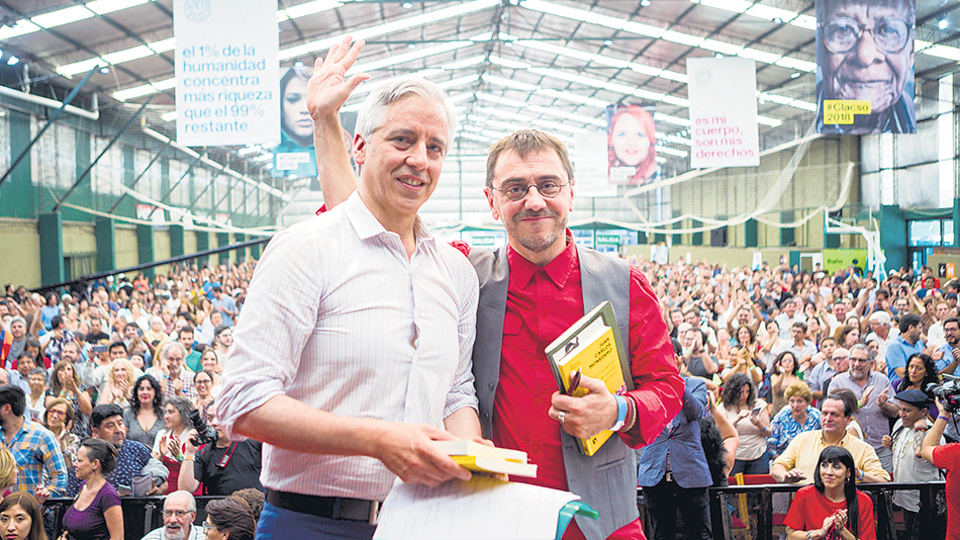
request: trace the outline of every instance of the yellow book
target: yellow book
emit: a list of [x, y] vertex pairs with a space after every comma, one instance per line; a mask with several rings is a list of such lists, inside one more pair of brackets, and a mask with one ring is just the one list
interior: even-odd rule
[[492, 473], [501, 473], [513, 476], [519, 476], [535, 478], [537, 473], [537, 465], [530, 463], [523, 463], [515, 461], [480, 456], [454, 455], [450, 457], [461, 466], [467, 469], [475, 472]]
[[[589, 312], [556, 340], [547, 347], [546, 352], [561, 392], [568, 393], [571, 374], [580, 369], [583, 375], [603, 381], [611, 393], [618, 393], [627, 389], [626, 379], [629, 375], [626, 352], [622, 344], [612, 305], [606, 300]], [[591, 457], [609, 438], [614, 432], [606, 430], [592, 437], [577, 439], [578, 451]], [[586, 394], [587, 390], [581, 387], [574, 390], [573, 397], [580, 397]]]
[[525, 451], [515, 450], [484, 445], [474, 441], [459, 439], [457, 440], [441, 440], [433, 441], [434, 445], [442, 452], [451, 456], [477, 456], [518, 462], [523, 463], [527, 463], [527, 455]]

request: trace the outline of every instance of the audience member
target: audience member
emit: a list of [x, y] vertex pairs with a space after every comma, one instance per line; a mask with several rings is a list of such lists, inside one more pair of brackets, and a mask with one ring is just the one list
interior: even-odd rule
[[789, 406], [781, 409], [771, 420], [771, 436], [767, 439], [768, 449], [771, 454], [772, 459], [776, 459], [786, 448], [793, 439], [800, 433], [820, 429], [820, 411], [811, 405], [812, 394], [809, 388], [802, 380], [789, 385], [784, 392], [784, 396]]
[[[707, 393], [705, 381], [696, 377], [684, 377], [685, 385], [682, 408], [656, 439], [638, 451], [638, 482], [646, 494], [647, 508], [655, 540], [670, 539], [676, 537], [677, 511], [681, 512], [685, 529], [685, 537], [691, 539], [712, 538], [708, 499], [706, 488], [712, 485], [711, 473], [701, 441], [701, 430], [699, 421], [707, 407]], [[679, 344], [674, 340], [675, 356], [679, 365], [683, 361], [682, 350], [677, 350]]]
[[86, 387], [81, 384], [80, 378], [75, 369], [74, 364], [68, 361], [61, 361], [55, 365], [50, 375], [49, 387], [46, 393], [45, 403], [48, 408], [53, 400], [59, 398], [66, 399], [70, 404], [73, 414], [73, 421], [71, 431], [80, 437], [89, 436], [88, 416], [92, 410], [92, 402], [90, 396], [86, 391]]
[[131, 396], [130, 407], [123, 412], [124, 421], [128, 429], [128, 438], [139, 442], [152, 449], [157, 436], [164, 427], [162, 406], [163, 400], [162, 391], [159, 383], [152, 375], [146, 374], [138, 378], [134, 385], [134, 390]]
[[891, 381], [896, 377], [901, 378], [905, 377], [907, 359], [914, 354], [923, 353], [925, 348], [924, 342], [920, 339], [922, 330], [921, 318], [917, 315], [910, 313], [900, 316], [899, 324], [900, 335], [887, 347], [885, 358], [887, 365], [887, 374]]
[[131, 392], [134, 387], [138, 376], [136, 368], [126, 359], [117, 359], [112, 362], [110, 367], [108, 379], [99, 387], [97, 405], [111, 404], [116, 404], [122, 407], [130, 407]]
[[922, 353], [912, 355], [908, 360], [906, 375], [900, 382], [897, 387], [897, 391], [900, 392], [910, 389], [915, 389], [926, 392], [930, 384], [939, 384], [939, 379], [938, 372], [933, 359], [929, 356]]
[[46, 409], [46, 391], [47, 371], [42, 368], [37, 367], [30, 372], [27, 379], [30, 391], [26, 394], [27, 404], [27, 408], [30, 413], [30, 420], [37, 422], [42, 421], [44, 413]]
[[113, 471], [116, 461], [117, 450], [111, 443], [97, 438], [88, 438], [82, 442], [74, 461], [76, 476], [83, 484], [75, 501], [63, 515], [63, 528], [69, 538], [81, 538], [93, 540], [124, 540], [124, 528], [120, 497], [114, 487], [104, 477]]
[[178, 490], [167, 495], [164, 501], [163, 516], [164, 526], [154, 530], [144, 536], [141, 540], [199, 540], [202, 533], [200, 528], [194, 526], [193, 522], [196, 517], [196, 503], [193, 495], [186, 491]]
[[196, 391], [193, 382], [193, 373], [184, 368], [184, 360], [187, 354], [186, 348], [180, 342], [173, 342], [162, 345], [160, 355], [160, 368], [162, 372], [161, 384], [164, 389], [163, 398], [184, 397], [195, 404], [197, 398]]
[[0, 504], [0, 530], [5, 540], [48, 540], [44, 528], [43, 516], [40, 505], [34, 496], [25, 492], [16, 492], [4, 497]]
[[773, 463], [769, 472], [777, 482], [798, 483], [808, 483], [812, 481], [819, 466], [815, 459], [826, 446], [840, 446], [848, 450], [854, 458], [854, 467], [855, 480], [863, 482], [886, 482], [890, 480], [890, 476], [883, 468], [874, 449], [866, 443], [848, 434], [846, 429], [853, 413], [852, 408], [839, 396], [829, 395], [823, 401], [821, 412], [821, 429], [800, 433], [788, 445], [786, 449]]
[[56, 397], [49, 405], [45, 411], [41, 424], [54, 435], [63, 456], [64, 462], [68, 469], [72, 467], [73, 459], [82, 439], [71, 430], [74, 419], [73, 411], [66, 399]]
[[189, 436], [189, 431], [194, 427], [188, 418], [190, 411], [195, 408], [190, 400], [182, 396], [174, 396], [166, 399], [163, 408], [163, 418], [166, 427], [159, 432], [152, 449], [153, 457], [158, 458], [169, 471], [167, 494], [178, 490], [178, 480]]
[[52, 494], [57, 496], [65, 491], [67, 478], [67, 472], [59, 444], [52, 433], [40, 425], [25, 418], [26, 402], [25, 393], [18, 387], [7, 385], [0, 388], [0, 419], [2, 442], [11, 450], [18, 465], [18, 472], [15, 490], [29, 492], [42, 501]]
[[[918, 389], [908, 389], [899, 392], [896, 396], [898, 402], [899, 416], [890, 436], [884, 436], [882, 444], [892, 452], [892, 476], [899, 482], [915, 483], [941, 480], [940, 471], [928, 461], [922, 458], [922, 441], [927, 430], [934, 424], [928, 420], [928, 412], [932, 402], [927, 394]], [[917, 490], [895, 490], [892, 496], [893, 503], [904, 513], [905, 530], [907, 540], [919, 540], [919, 526], [920, 496]], [[939, 444], [945, 443], [941, 438]]]
[[253, 511], [243, 499], [231, 496], [223, 499], [216, 499], [208, 503], [205, 509], [207, 517], [203, 526], [207, 540], [253, 540], [256, 533], [256, 524], [253, 519]]
[[265, 503], [264, 491], [253, 488], [245, 488], [234, 492], [231, 496], [242, 498], [252, 510], [255, 522], [259, 522], [261, 512]]
[[[126, 441], [126, 428], [122, 419], [122, 410], [117, 404], [97, 405], [90, 417], [93, 437], [112, 443], [118, 450], [114, 470], [106, 474], [107, 479], [115, 488], [120, 496], [147, 496], [165, 492], [169, 471], [157, 459], [153, 458], [149, 449], [138, 441]], [[68, 480], [67, 496], [76, 496], [80, 490], [80, 482], [74, 471]]]
[[791, 385], [802, 381], [797, 374], [799, 365], [798, 358], [794, 352], [788, 349], [779, 354], [776, 360], [773, 364], [770, 379], [770, 387], [772, 399], [772, 407], [770, 411], [770, 416], [775, 416], [786, 404], [785, 389]]
[[819, 453], [814, 473], [814, 484], [800, 489], [794, 498], [784, 521], [788, 540], [835, 539], [876, 540], [872, 498], [856, 489], [854, 458], [847, 449], [837, 446], [828, 446]]
[[769, 456], [767, 452], [766, 436], [769, 432], [769, 415], [765, 402], [757, 397], [754, 385], [745, 374], [736, 374], [730, 378], [724, 387], [722, 395], [723, 410], [726, 417], [739, 433], [739, 444], [736, 455], [736, 460], [732, 473], [757, 474], [767, 474], [769, 470]]
[[0, 494], [4, 493], [16, 484], [18, 465], [13, 455], [8, 448], [4, 446], [0, 446]]
[[869, 348], [862, 344], [857, 344], [850, 349], [850, 367], [848, 372], [835, 376], [830, 386], [831, 391], [846, 389], [852, 391], [860, 406], [854, 415], [864, 430], [864, 440], [874, 448], [884, 468], [888, 471], [892, 471], [892, 456], [889, 449], [881, 444], [882, 437], [890, 434], [890, 424], [887, 418], [895, 418], [898, 410], [896, 400], [893, 396], [895, 392], [889, 380], [881, 373], [874, 371], [875, 361]]
[[944, 321], [945, 343], [939, 350], [942, 355], [941, 360], [935, 364], [940, 374], [955, 374], [959, 362], [960, 364], [960, 319], [955, 317], [951, 317]]

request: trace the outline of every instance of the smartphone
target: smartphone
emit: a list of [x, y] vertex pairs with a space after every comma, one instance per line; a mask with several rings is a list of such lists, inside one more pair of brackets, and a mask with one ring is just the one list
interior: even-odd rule
[[91, 348], [91, 352], [94, 354], [100, 354], [104, 353], [108, 351], [108, 345], [95, 345]]

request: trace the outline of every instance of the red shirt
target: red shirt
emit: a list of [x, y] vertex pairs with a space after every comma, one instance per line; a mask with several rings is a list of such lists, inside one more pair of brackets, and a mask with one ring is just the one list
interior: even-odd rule
[[[811, 484], [800, 489], [792, 501], [784, 521], [784, 525], [798, 531], [806, 531], [820, 529], [823, 525], [824, 520], [838, 511], [846, 509], [846, 502], [832, 502]], [[861, 540], [876, 540], [875, 523], [873, 513], [873, 503], [871, 498], [861, 491], [857, 491], [858, 517], [858, 529], [856, 537]]]
[[[578, 256], [573, 242], [568, 240], [567, 249], [542, 268], [528, 261], [508, 246], [507, 253], [510, 270], [501, 355], [499, 383], [494, 402], [493, 441], [497, 446], [523, 450], [538, 467], [537, 479], [516, 478], [512, 480], [563, 490], [568, 489], [561, 446], [560, 425], [546, 415], [557, 386], [544, 351], [547, 346], [585, 313]], [[631, 266], [629, 340], [631, 364], [636, 389], [626, 395], [636, 403], [639, 421], [630, 431], [619, 433], [622, 440], [636, 449], [657, 437], [671, 418], [679, 412], [684, 385], [673, 359], [673, 350], [657, 299], [643, 274]], [[637, 520], [612, 534], [611, 539], [644, 539], [641, 523]], [[571, 522], [564, 539], [584, 539], [575, 522]]]
[[933, 464], [938, 468], [946, 470], [947, 531], [946, 538], [950, 540], [960, 540], [960, 444], [953, 443], [935, 447], [932, 454]]

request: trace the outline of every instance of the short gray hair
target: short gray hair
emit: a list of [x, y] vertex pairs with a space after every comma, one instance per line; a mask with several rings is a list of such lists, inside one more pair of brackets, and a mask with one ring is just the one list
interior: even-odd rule
[[185, 347], [178, 341], [174, 341], [168, 343], [162, 347], [161, 351], [159, 356], [164, 360], [166, 360], [168, 356], [169, 351], [173, 348], [179, 348], [183, 353], [185, 360], [188, 353]]
[[164, 501], [164, 509], [166, 509], [166, 503], [172, 496], [187, 497], [187, 506], [188, 510], [192, 512], [196, 512], [196, 502], [194, 496], [190, 492], [183, 490], [179, 490], [169, 494]]
[[456, 109], [445, 92], [433, 83], [425, 79], [419, 78], [411, 78], [381, 85], [371, 92], [364, 101], [358, 113], [355, 132], [368, 141], [373, 133], [382, 126], [385, 120], [385, 111], [388, 106], [409, 95], [417, 95], [429, 101], [438, 102], [443, 107], [446, 114], [449, 133], [448, 147], [452, 144], [452, 140], [457, 128]]
[[876, 353], [865, 344], [860, 344], [858, 343], [851, 347], [850, 352], [852, 356], [853, 351], [860, 350], [865, 350], [867, 353], [869, 361], [874, 361], [876, 357]]

